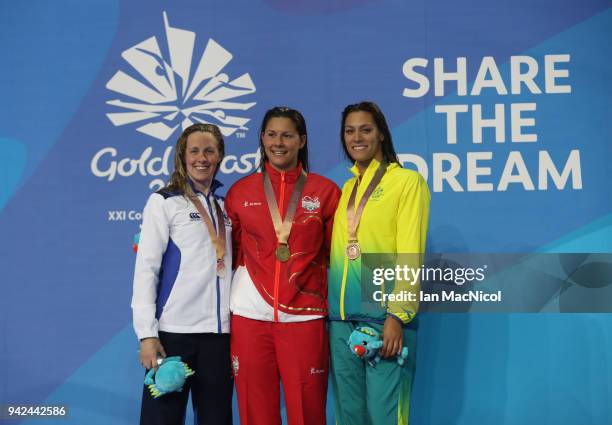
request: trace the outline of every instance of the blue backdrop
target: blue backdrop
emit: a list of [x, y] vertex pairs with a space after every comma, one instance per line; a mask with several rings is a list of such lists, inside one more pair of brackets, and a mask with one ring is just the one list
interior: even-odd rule
[[[401, 160], [427, 177], [432, 193], [429, 251], [446, 252], [612, 252], [611, 135], [612, 3], [604, 0], [404, 1], [338, 0], [213, 2], [33, 0], [0, 4], [0, 90], [3, 106], [0, 115], [0, 263], [0, 403], [60, 403], [70, 405], [70, 417], [56, 423], [94, 424], [136, 424], [142, 379], [131, 322], [132, 236], [139, 231], [140, 213], [148, 194], [162, 184], [170, 168], [173, 147], [182, 127], [201, 120], [222, 126], [228, 155], [219, 174], [226, 187], [255, 168], [259, 123], [266, 108], [285, 104], [301, 110], [307, 118], [312, 169], [341, 183], [349, 176], [339, 143], [339, 115], [344, 106], [366, 98], [378, 102], [386, 113]], [[608, 314], [556, 314], [426, 314], [421, 320], [411, 424], [612, 424], [612, 317]], [[612, 301], [610, 285], [601, 292]]]

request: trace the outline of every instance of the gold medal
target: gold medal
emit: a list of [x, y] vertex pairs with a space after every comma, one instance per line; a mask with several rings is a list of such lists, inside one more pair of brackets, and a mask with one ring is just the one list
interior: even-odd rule
[[284, 262], [288, 261], [291, 255], [290, 251], [287, 244], [279, 244], [276, 249], [275, 254], [276, 256], [279, 261]]
[[216, 267], [217, 275], [218, 277], [223, 278], [226, 276], [226, 269], [225, 264], [223, 259], [219, 259], [218, 258]]
[[302, 171], [295, 185], [291, 194], [289, 204], [287, 208], [285, 218], [281, 219], [280, 213], [271, 182], [264, 166], [261, 174], [263, 174], [264, 190], [270, 213], [277, 238], [278, 244], [275, 253], [277, 259], [281, 262], [286, 262], [290, 259], [291, 255], [287, 242], [289, 239], [290, 232], [300, 196], [306, 181], [306, 172]]
[[356, 241], [353, 241], [349, 242], [346, 248], [346, 255], [349, 260], [354, 260], [360, 257], [361, 253], [359, 243]]

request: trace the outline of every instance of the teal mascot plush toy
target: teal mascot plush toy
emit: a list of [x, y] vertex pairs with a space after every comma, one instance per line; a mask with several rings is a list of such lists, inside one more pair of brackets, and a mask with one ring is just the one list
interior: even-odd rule
[[[349, 335], [348, 345], [351, 351], [357, 356], [367, 362], [372, 366], [375, 366], [381, 359], [378, 353], [379, 350], [383, 345], [380, 335], [375, 329], [368, 327], [358, 327]], [[408, 347], [403, 347], [401, 351], [397, 356], [397, 362], [401, 367], [405, 362], [405, 360], [408, 356]]]
[[159, 366], [157, 370], [151, 368], [145, 377], [144, 384], [148, 386], [150, 392], [153, 397], [157, 398], [169, 392], [180, 392], [187, 378], [195, 373], [187, 364], [183, 362], [180, 356], [168, 357], [162, 360], [158, 360]]

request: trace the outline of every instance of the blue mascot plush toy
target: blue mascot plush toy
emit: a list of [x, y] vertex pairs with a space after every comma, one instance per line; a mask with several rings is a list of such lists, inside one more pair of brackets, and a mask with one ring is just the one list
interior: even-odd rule
[[[375, 329], [368, 327], [357, 327], [351, 334], [348, 341], [349, 348], [355, 355], [367, 362], [372, 366], [375, 366], [381, 359], [378, 353], [379, 350], [383, 345], [380, 335]], [[408, 356], [408, 347], [403, 347], [401, 351], [397, 356], [397, 362], [401, 367], [405, 362], [405, 360]]]
[[180, 356], [168, 357], [162, 360], [158, 360], [159, 366], [156, 372], [153, 368], [149, 370], [145, 377], [144, 384], [148, 386], [150, 392], [153, 397], [157, 398], [169, 392], [180, 392], [187, 378], [195, 373], [187, 364], [183, 362]]

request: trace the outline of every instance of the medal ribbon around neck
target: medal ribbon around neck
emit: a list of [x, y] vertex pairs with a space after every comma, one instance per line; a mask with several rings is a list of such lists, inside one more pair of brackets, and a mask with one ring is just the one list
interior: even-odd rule
[[348, 201], [347, 210], [348, 244], [346, 250], [346, 254], [349, 259], [353, 260], [359, 257], [361, 253], [357, 237], [357, 231], [362, 213], [369, 198], [376, 187], [380, 183], [388, 165], [387, 163], [381, 163], [378, 168], [360, 200], [357, 210], [355, 212], [355, 203], [358, 185], [358, 182], [355, 182]]
[[224, 259], [226, 243], [226, 236], [224, 222], [224, 217], [220, 206], [213, 195], [213, 202], [215, 207], [217, 218], [218, 227], [216, 231], [211, 219], [205, 210], [203, 205], [197, 195], [189, 197], [191, 201], [198, 211], [201, 217], [202, 221], [206, 227], [213, 243], [216, 252], [217, 274], [221, 278], [225, 277], [225, 266]]
[[291, 254], [287, 243], [300, 197], [305, 184], [307, 176], [303, 169], [293, 189], [285, 216], [284, 220], [281, 220], [278, 204], [275, 197], [274, 192], [269, 176], [264, 167], [262, 171], [264, 184], [264, 191], [275, 231], [276, 232], [278, 245], [276, 251], [276, 256], [281, 262], [285, 262], [289, 259]]

